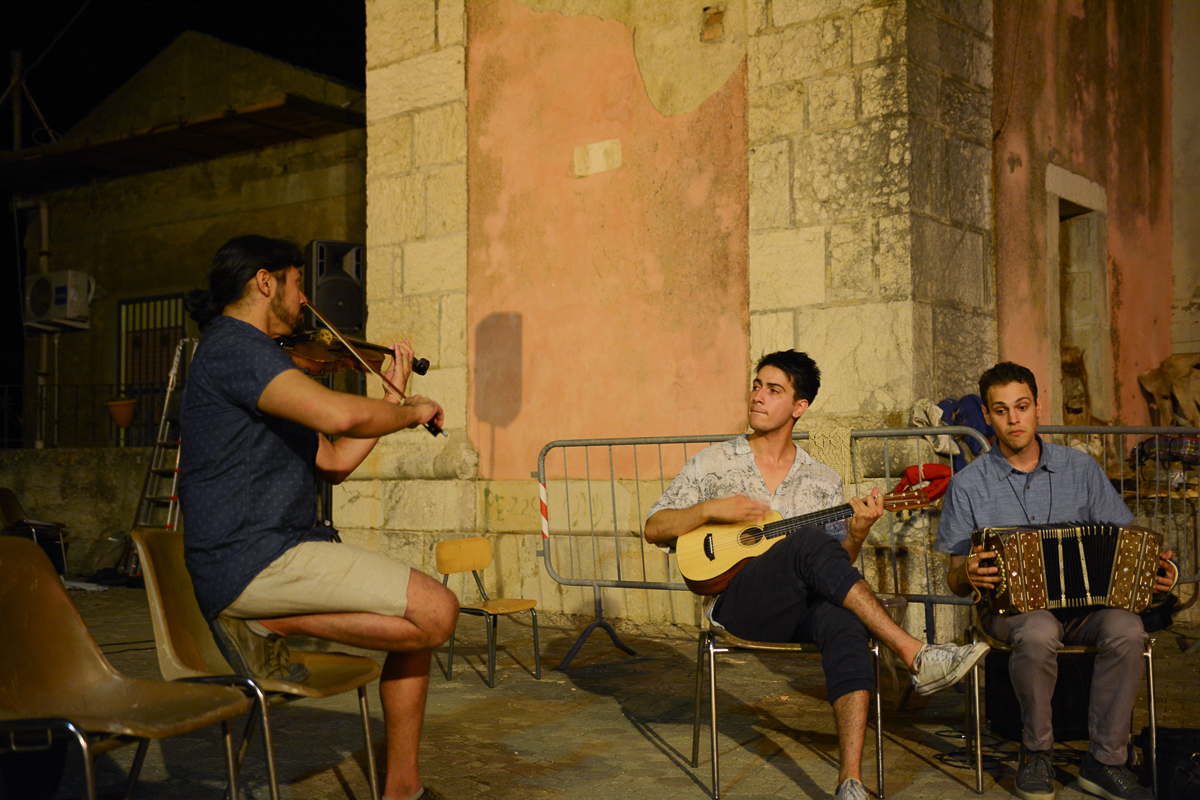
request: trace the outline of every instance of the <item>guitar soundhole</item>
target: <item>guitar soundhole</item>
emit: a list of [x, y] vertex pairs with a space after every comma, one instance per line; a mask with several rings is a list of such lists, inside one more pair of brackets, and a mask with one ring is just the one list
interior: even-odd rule
[[761, 530], [752, 528], [743, 531], [739, 534], [738, 541], [740, 545], [749, 547], [757, 544], [763, 539], [763, 534]]

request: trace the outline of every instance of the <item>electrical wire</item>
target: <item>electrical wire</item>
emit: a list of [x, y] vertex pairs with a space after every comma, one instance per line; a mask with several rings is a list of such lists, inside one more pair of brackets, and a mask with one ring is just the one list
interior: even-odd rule
[[91, 0], [86, 0], [75, 14], [60, 31], [37, 59], [28, 67], [23, 70], [26, 75], [38, 66], [59, 40], [90, 4]]

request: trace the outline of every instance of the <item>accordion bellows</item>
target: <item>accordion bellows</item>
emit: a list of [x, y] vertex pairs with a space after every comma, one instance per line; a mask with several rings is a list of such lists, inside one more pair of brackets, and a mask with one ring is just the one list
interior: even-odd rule
[[1159, 534], [1147, 528], [1098, 523], [1060, 523], [1052, 526], [986, 528], [972, 532], [972, 546], [983, 544], [985, 552], [995, 551], [1000, 580], [994, 592], [984, 593], [983, 602], [999, 614], [1012, 614], [1041, 609], [1069, 609], [1103, 605], [1139, 613], [1151, 604], [1162, 541]]

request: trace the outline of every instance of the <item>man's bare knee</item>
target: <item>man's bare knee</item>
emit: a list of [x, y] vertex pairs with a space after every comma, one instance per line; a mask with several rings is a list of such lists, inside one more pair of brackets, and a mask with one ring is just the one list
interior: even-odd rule
[[454, 593], [437, 581], [422, 573], [414, 571], [410, 578], [408, 594], [408, 607], [405, 616], [425, 634], [430, 649], [445, 643], [453, 634], [459, 613], [459, 602]]

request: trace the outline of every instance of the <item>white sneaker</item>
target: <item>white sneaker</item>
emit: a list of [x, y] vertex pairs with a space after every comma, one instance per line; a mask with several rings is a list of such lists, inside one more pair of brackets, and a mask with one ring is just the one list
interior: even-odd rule
[[836, 791], [834, 800], [869, 800], [869, 795], [865, 787], [859, 780], [852, 778], [848, 778], [839, 785]]
[[986, 643], [978, 643], [959, 647], [951, 644], [924, 645], [914, 659], [912, 679], [915, 691], [922, 695], [927, 695], [952, 685], [962, 679], [986, 654], [990, 648]]

